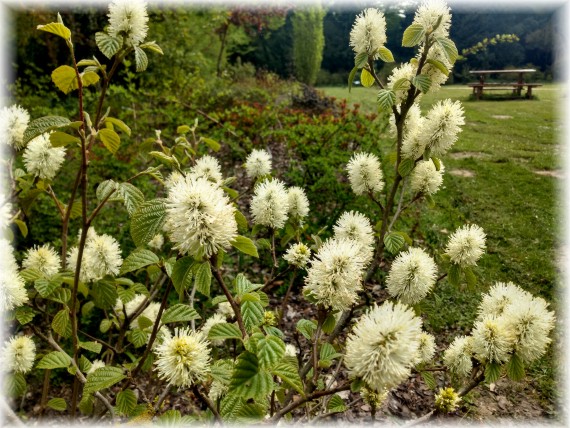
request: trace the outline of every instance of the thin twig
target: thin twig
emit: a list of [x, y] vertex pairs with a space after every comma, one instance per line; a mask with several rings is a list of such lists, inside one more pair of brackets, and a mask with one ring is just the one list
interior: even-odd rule
[[171, 387], [171, 383], [168, 383], [159, 398], [155, 406], [154, 407], [154, 412], [156, 413], [160, 408], [167, 396], [170, 391]]
[[195, 384], [192, 386], [192, 390], [196, 397], [200, 399], [202, 402], [206, 404], [206, 405], [214, 415], [215, 418], [217, 422], [222, 423], [222, 419], [221, 416], [215, 406], [210, 399], [199, 391], [198, 385]]

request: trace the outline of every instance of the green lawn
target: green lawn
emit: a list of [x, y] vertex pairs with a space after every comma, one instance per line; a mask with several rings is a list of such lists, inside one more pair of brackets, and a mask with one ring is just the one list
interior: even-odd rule
[[[447, 86], [435, 94], [426, 96], [420, 101], [424, 115], [433, 101], [446, 98], [458, 99], [463, 102], [466, 123], [457, 143], [442, 160], [446, 169], [443, 189], [435, 195], [435, 206], [431, 208], [424, 204], [399, 228], [417, 231], [416, 237], [440, 249], [447, 241], [447, 233], [466, 222], [476, 223], [487, 232], [487, 254], [482, 258], [477, 271], [479, 280], [478, 290], [464, 290], [461, 294], [444, 283], [422, 305], [430, 314], [430, 325], [436, 332], [444, 330], [445, 325], [453, 325], [458, 329], [469, 329], [481, 292], [486, 290], [496, 281], [512, 281], [552, 302], [552, 307], [558, 311], [563, 307], [557, 292], [560, 279], [556, 265], [558, 252], [560, 213], [562, 206], [560, 187], [562, 179], [555, 176], [562, 174], [560, 125], [557, 114], [560, 98], [564, 88], [560, 85], [547, 85], [536, 90], [536, 100], [493, 100], [469, 101], [470, 89], [463, 86]], [[558, 395], [552, 368], [559, 359], [547, 356], [530, 368], [532, 379], [546, 401], [553, 403]], [[350, 104], [358, 103], [365, 112], [376, 112], [376, 90], [358, 87], [349, 94], [347, 88], [320, 88], [328, 95], [347, 99]], [[389, 153], [391, 141], [387, 135], [380, 135], [382, 152]]]

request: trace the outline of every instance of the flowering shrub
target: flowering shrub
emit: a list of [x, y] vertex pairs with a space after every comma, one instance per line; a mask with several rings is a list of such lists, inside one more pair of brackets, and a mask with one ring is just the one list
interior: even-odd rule
[[[88, 184], [94, 146], [101, 146], [114, 155], [121, 149], [121, 134], [129, 135], [132, 129], [104, 108], [110, 80], [126, 58], [134, 59], [138, 73], [147, 69], [149, 52], [162, 53], [158, 44], [146, 41], [148, 16], [144, 2], [115, 1], [109, 7], [109, 27], [95, 36], [100, 51], [111, 63], [110, 67], [96, 58], [76, 61], [71, 33], [61, 19], [37, 28], [65, 39], [73, 66], [63, 65], [52, 72], [52, 80], [63, 93], [78, 92], [79, 119], [51, 116], [31, 120], [20, 106], [3, 109], [2, 140], [22, 156], [25, 169], [13, 168], [11, 186], [20, 203], [31, 203], [40, 194], [48, 194], [61, 218], [61, 241], [27, 249], [20, 267], [7, 240], [0, 240], [3, 253], [0, 281], [0, 309], [18, 325], [18, 332], [5, 343], [2, 351], [9, 395], [20, 396], [26, 389], [26, 373], [45, 370], [41, 406], [83, 415], [127, 418], [134, 422], [153, 419], [170, 423], [197, 421], [249, 422], [267, 419], [274, 423], [303, 407], [309, 421], [346, 410], [340, 391], [359, 392], [374, 414], [389, 392], [418, 371], [431, 389], [438, 387], [432, 373], [439, 370], [451, 374], [434, 398], [434, 414], [454, 412], [468, 392], [483, 382], [494, 382], [504, 370], [511, 379], [522, 380], [525, 366], [545, 354], [555, 319], [546, 302], [511, 283], [494, 285], [483, 297], [471, 335], [458, 337], [437, 357], [434, 337], [423, 330], [423, 320], [414, 307], [444, 279], [457, 286], [464, 282], [474, 286], [476, 264], [485, 251], [485, 232], [477, 225], [465, 225], [451, 235], [447, 247], [439, 252], [420, 247], [408, 234], [393, 227], [408, 206], [430, 200], [442, 184], [443, 157], [457, 139], [464, 121], [461, 103], [444, 100], [423, 116], [417, 99], [444, 84], [458, 53], [449, 36], [451, 14], [443, 1], [423, 2], [403, 37], [404, 46], [418, 47], [416, 56], [396, 69], [385, 83], [376, 76], [375, 60], [394, 61], [386, 46], [385, 19], [380, 10], [368, 9], [357, 17], [350, 37], [356, 56], [349, 83], [359, 68], [364, 86], [379, 85], [379, 105], [390, 112], [396, 150], [391, 154], [357, 151], [346, 164], [345, 177], [357, 198], [367, 199], [378, 208], [372, 219], [357, 211], [346, 211], [333, 220], [332, 235], [306, 233], [314, 207], [302, 187], [288, 185], [274, 173], [272, 156], [261, 147], [250, 152], [243, 163], [250, 189], [234, 189], [235, 178], [225, 176], [218, 159], [203, 152], [221, 150], [218, 141], [197, 134], [197, 126], [179, 125], [174, 141], [164, 141], [158, 130], [148, 153], [156, 163], [124, 181], [106, 180], [96, 184], [94, 193]], [[125, 255], [115, 237], [97, 232], [94, 226], [100, 215], [108, 215], [109, 201], [123, 203], [130, 217], [129, 231], [136, 249]], [[299, 285], [313, 312], [297, 321], [294, 332], [282, 328], [293, 286]], [[56, 194], [52, 186], [70, 153], [82, 159], [66, 201]], [[174, 387], [196, 402], [191, 415], [161, 409]], [[74, 382], [70, 401], [49, 395], [52, 369]], [[379, 269], [385, 269], [386, 299], [368, 305], [370, 280]], [[91, 115], [84, 103], [84, 90], [99, 83], [100, 95]], [[155, 197], [148, 200], [135, 183], [148, 178], [159, 184]], [[25, 235], [27, 229], [19, 212], [12, 216], [10, 202], [5, 203], [8, 215]], [[273, 290], [281, 278], [289, 280], [283, 297]], [[79, 237], [69, 236], [71, 219], [80, 221]], [[158, 386], [147, 396], [143, 377]], [[445, 368], [432, 366], [436, 358], [443, 358]]]

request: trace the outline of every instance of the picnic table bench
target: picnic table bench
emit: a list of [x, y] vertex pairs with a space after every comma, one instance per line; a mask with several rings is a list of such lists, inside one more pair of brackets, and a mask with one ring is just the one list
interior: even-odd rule
[[[523, 77], [524, 73], [532, 73], [536, 72], [536, 69], [507, 69], [503, 70], [473, 70], [468, 73], [477, 75], [479, 79], [478, 82], [468, 84], [468, 86], [473, 88], [473, 93], [478, 101], [483, 94], [484, 91], [497, 90], [512, 89], [514, 95], [520, 96], [524, 87], [527, 87], [525, 98], [532, 98], [532, 88], [543, 86], [539, 83], [530, 83], [524, 82]], [[485, 82], [485, 78], [492, 74], [514, 74], [518, 75], [517, 81], [513, 82], [504, 82], [500, 83], [492, 82]]]

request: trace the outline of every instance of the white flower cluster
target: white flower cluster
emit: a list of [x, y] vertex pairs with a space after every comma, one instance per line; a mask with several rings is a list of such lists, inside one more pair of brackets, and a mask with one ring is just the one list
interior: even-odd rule
[[311, 262], [305, 281], [304, 293], [310, 295], [320, 305], [336, 310], [346, 310], [357, 300], [357, 292], [362, 288], [362, 279], [366, 263], [359, 255], [361, 251], [361, 245], [352, 239], [340, 238], [330, 238], [321, 246]]
[[458, 135], [462, 130], [461, 126], [465, 124], [464, 115], [464, 111], [460, 101], [453, 101], [448, 99], [437, 102], [428, 113], [422, 127], [423, 142], [425, 143], [425, 147], [430, 150], [431, 156], [439, 157], [445, 154], [458, 139]]
[[271, 156], [268, 152], [264, 150], [255, 149], [247, 156], [245, 164], [246, 174], [249, 178], [253, 178], [253, 179], [265, 176], [270, 174], [272, 166], [271, 160]]
[[474, 224], [469, 225], [465, 225], [459, 228], [451, 235], [447, 246], [445, 252], [450, 258], [452, 263], [465, 267], [470, 266], [474, 266], [485, 251], [485, 242], [486, 236], [482, 228]]
[[365, 54], [375, 59], [379, 58], [378, 50], [383, 47], [387, 40], [386, 33], [386, 21], [383, 13], [380, 9], [368, 8], [358, 15], [350, 33], [350, 45], [353, 49], [356, 55], [361, 54]]
[[174, 248], [179, 250], [181, 254], [189, 254], [196, 257], [204, 256], [209, 257], [218, 253], [219, 249], [229, 248], [237, 235], [237, 223], [234, 216], [235, 208], [224, 193], [222, 189], [204, 178], [195, 178], [189, 176], [180, 178], [168, 188], [165, 229], [168, 233], [172, 242], [176, 244]]
[[64, 147], [53, 147], [50, 141], [49, 133], [44, 133], [30, 141], [24, 151], [23, 159], [27, 172], [36, 176], [42, 179], [50, 180], [54, 178], [64, 162], [66, 150]]
[[173, 336], [165, 339], [161, 345], [155, 348], [155, 352], [157, 356], [156, 364], [156, 368], [159, 378], [166, 380], [174, 386], [183, 387], [188, 387], [197, 382], [205, 380], [210, 368], [210, 354], [209, 343], [205, 338], [201, 332], [195, 332], [188, 328], [177, 328]]
[[[94, 229], [90, 228], [88, 232], [85, 247], [83, 253], [82, 263], [80, 275], [81, 282], [88, 282], [100, 280], [106, 275], [111, 275], [115, 276], [119, 274], [123, 261], [120, 247], [116, 239], [106, 234], [98, 235]], [[75, 270], [79, 251], [78, 247], [72, 247], [69, 251], [67, 257], [67, 268], [71, 270]]]
[[[449, 37], [449, 29], [451, 25], [451, 18], [450, 9], [444, 0], [426, 0], [420, 5], [415, 14], [413, 24], [420, 24], [426, 32], [432, 33], [434, 37]], [[441, 21], [438, 27], [436, 28], [437, 23], [441, 18]]]
[[133, 46], [137, 46], [145, 40], [148, 30], [148, 16], [145, 2], [141, 0], [114, 0], [109, 7], [109, 23], [108, 32], [111, 37], [122, 37], [129, 44]]
[[3, 370], [11, 371], [15, 373], [27, 373], [32, 369], [36, 354], [36, 348], [35, 344], [31, 338], [27, 336], [12, 336], [3, 346], [1, 358]]
[[444, 362], [452, 372], [465, 377], [470, 374], [472, 367], [472, 356], [483, 363], [505, 364], [515, 353], [526, 365], [543, 356], [550, 341], [549, 334], [554, 327], [555, 319], [554, 313], [548, 310], [548, 305], [544, 299], [534, 296], [512, 283], [496, 283], [483, 298], [479, 308], [479, 314], [470, 337], [457, 337], [444, 354]]
[[203, 178], [218, 186], [222, 185], [223, 177], [221, 167], [217, 159], [209, 155], [204, 155], [197, 160], [195, 165], [193, 166], [187, 176], [194, 179]]
[[6, 239], [0, 239], [0, 253], [2, 256], [0, 259], [0, 311], [2, 312], [14, 309], [21, 306], [29, 300], [25, 287], [25, 283], [18, 271], [18, 266], [13, 253], [13, 247]]
[[289, 199], [288, 192], [283, 182], [277, 179], [262, 181], [256, 185], [254, 191], [254, 195], [252, 199], [250, 208], [254, 223], [274, 229], [279, 229], [283, 227], [288, 218], [289, 208]]
[[0, 145], [8, 145], [14, 147], [17, 151], [24, 147], [23, 141], [24, 133], [29, 123], [30, 117], [27, 110], [17, 105], [13, 105], [9, 107], [5, 107], [0, 110]]
[[22, 262], [23, 268], [30, 269], [34, 269], [40, 272], [44, 277], [49, 278], [59, 272], [61, 260], [59, 255], [49, 243], [41, 246], [37, 246], [27, 251]]
[[310, 258], [311, 254], [309, 247], [302, 243], [299, 243], [290, 245], [283, 257], [289, 264], [300, 268], [304, 268], [307, 264]]
[[419, 359], [418, 355], [421, 341], [421, 319], [415, 316], [413, 310], [399, 303], [386, 302], [380, 306], [374, 305], [369, 312], [362, 316], [356, 323], [352, 333], [347, 338], [346, 347], [345, 364], [349, 371], [349, 376], [362, 378], [366, 383], [368, 387], [378, 392], [395, 387], [409, 376], [412, 368]]
[[305, 189], [295, 186], [288, 188], [288, 197], [289, 211], [288, 213], [290, 217], [295, 218], [301, 221], [308, 215], [309, 211], [309, 202], [304, 190]]
[[384, 186], [383, 180], [383, 174], [379, 160], [374, 154], [366, 153], [356, 153], [350, 160], [347, 165], [347, 169], [350, 183], [355, 194], [360, 195], [371, 193], [376, 193], [381, 192]]
[[427, 195], [433, 195], [438, 191], [443, 182], [443, 175], [445, 171], [443, 162], [439, 161], [440, 167], [438, 171], [434, 163], [431, 159], [426, 160], [422, 160], [417, 163], [410, 176], [410, 187], [413, 193], [421, 193]]
[[393, 262], [386, 280], [387, 289], [391, 296], [399, 299], [402, 303], [410, 305], [416, 304], [426, 296], [435, 284], [437, 273], [437, 267], [433, 258], [420, 248], [410, 248], [409, 250], [400, 252]]
[[364, 215], [354, 211], [344, 212], [338, 220], [333, 229], [335, 238], [352, 240], [359, 244], [360, 248], [358, 255], [363, 261], [366, 267], [372, 260], [374, 251], [374, 232], [369, 219]]

